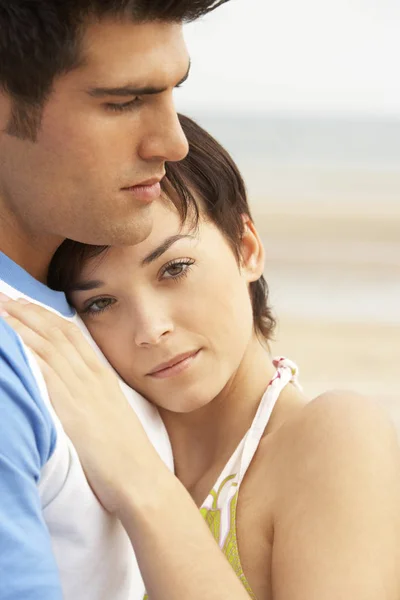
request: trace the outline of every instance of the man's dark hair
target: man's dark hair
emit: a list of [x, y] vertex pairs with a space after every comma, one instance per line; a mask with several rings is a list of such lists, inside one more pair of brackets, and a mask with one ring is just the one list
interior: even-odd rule
[[[177, 207], [180, 212], [183, 224], [188, 217], [193, 220], [194, 228], [203, 214], [213, 222], [229, 242], [239, 264], [241, 260], [241, 243], [244, 232], [243, 215], [251, 216], [244, 182], [236, 165], [227, 151], [207, 132], [192, 120], [179, 114], [180, 123], [189, 145], [188, 155], [182, 161], [174, 163], [166, 163], [166, 177], [163, 181], [163, 190]], [[55, 253], [48, 273], [48, 285], [55, 290], [64, 291], [67, 295], [77, 281], [81, 268], [86, 261], [101, 255], [107, 250], [108, 246], [91, 246], [76, 242], [66, 240]], [[268, 303], [268, 287], [263, 275], [260, 279], [250, 284], [250, 294], [253, 312], [255, 331], [268, 341], [271, 337], [276, 323]], [[201, 206], [196, 199], [201, 198]]]
[[40, 123], [43, 105], [52, 88], [55, 77], [78, 66], [81, 58], [81, 43], [85, 28], [90, 22], [108, 17], [127, 18], [139, 23], [155, 21], [178, 22], [190, 22], [210, 12], [229, 0], [0, 0], [0, 87], [10, 95], [13, 101], [12, 114], [7, 132], [19, 137], [34, 140]]

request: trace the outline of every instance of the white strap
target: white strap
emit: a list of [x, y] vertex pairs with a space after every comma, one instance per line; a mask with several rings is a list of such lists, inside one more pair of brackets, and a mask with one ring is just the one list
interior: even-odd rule
[[277, 401], [283, 389], [291, 382], [300, 387], [297, 381], [298, 373], [298, 367], [291, 361], [283, 357], [274, 359], [273, 364], [278, 368], [266, 391], [261, 401], [252, 424], [244, 439], [244, 446], [238, 480], [239, 485], [244, 477], [251, 462], [256, 452]]

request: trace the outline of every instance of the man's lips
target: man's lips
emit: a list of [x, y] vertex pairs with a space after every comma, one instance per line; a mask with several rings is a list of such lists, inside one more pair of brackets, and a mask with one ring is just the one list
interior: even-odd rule
[[150, 372], [146, 375], [149, 376], [159, 378], [165, 378], [176, 374], [182, 371], [188, 367], [192, 361], [198, 354], [201, 350], [193, 350], [188, 352], [178, 355], [168, 361], [161, 363]]
[[122, 188], [122, 190], [132, 194], [137, 200], [145, 202], [151, 202], [159, 198], [161, 194], [161, 182], [162, 178], [158, 177], [151, 179], [147, 180], [138, 184]]

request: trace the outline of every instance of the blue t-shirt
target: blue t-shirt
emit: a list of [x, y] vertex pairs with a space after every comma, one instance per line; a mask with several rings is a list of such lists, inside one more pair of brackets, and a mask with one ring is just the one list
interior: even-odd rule
[[[53, 554], [49, 532], [43, 518], [41, 504], [37, 487], [43, 466], [50, 460], [56, 444], [56, 429], [39, 391], [23, 347], [18, 337], [4, 320], [0, 318], [0, 600], [57, 600], [62, 598], [58, 570]], [[34, 298], [67, 316], [72, 312], [63, 295], [52, 291], [34, 279], [0, 252], [0, 280], [23, 294]]]

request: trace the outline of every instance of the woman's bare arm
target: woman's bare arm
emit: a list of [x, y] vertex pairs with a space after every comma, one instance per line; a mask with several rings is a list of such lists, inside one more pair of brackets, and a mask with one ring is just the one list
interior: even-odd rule
[[248, 600], [248, 595], [232, 568], [210, 534], [194, 502], [178, 480], [165, 473], [157, 465], [154, 472], [154, 477], [149, 485], [135, 485], [132, 478], [131, 494], [124, 492], [124, 501], [119, 510], [119, 515], [126, 530], [133, 543], [143, 577], [151, 600], [205, 600]]
[[389, 419], [380, 407], [365, 399], [349, 394], [326, 394], [308, 405], [293, 423], [282, 429], [276, 452], [276, 475], [279, 492], [275, 503], [273, 561], [273, 600], [398, 600], [400, 596], [400, 459], [397, 437]]

